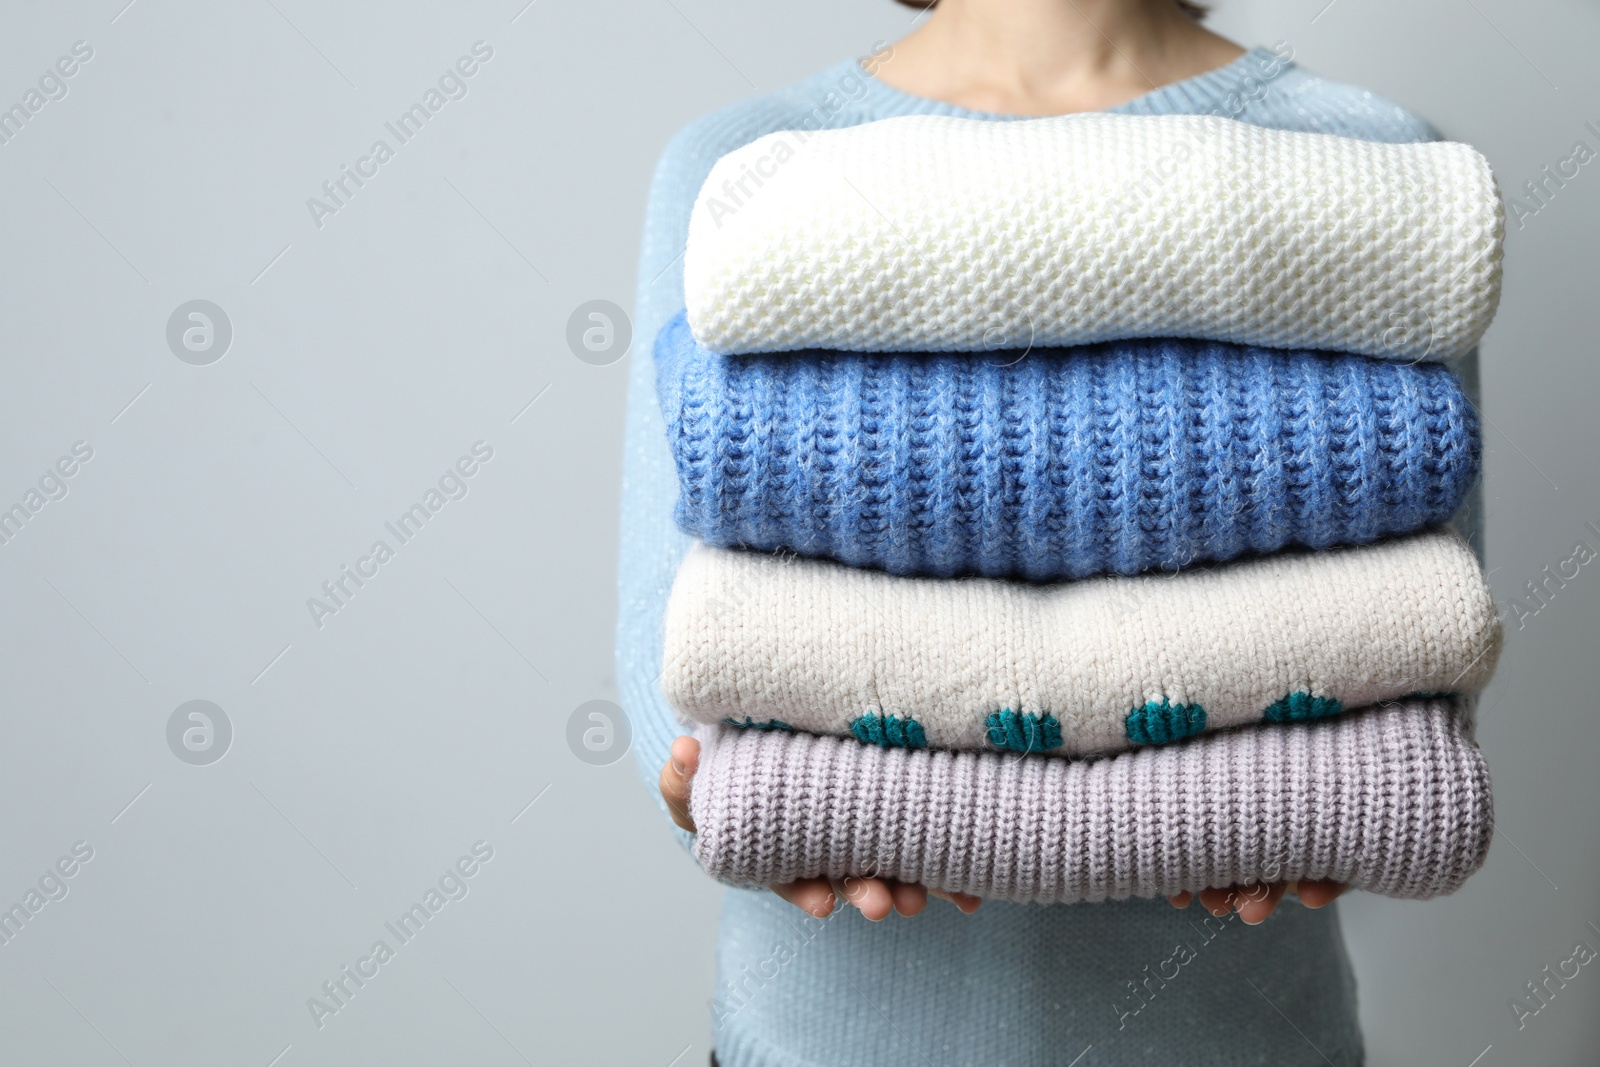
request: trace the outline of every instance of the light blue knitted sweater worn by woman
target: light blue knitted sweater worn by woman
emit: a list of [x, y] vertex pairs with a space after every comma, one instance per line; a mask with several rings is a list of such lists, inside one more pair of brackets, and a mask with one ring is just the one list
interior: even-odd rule
[[[723, 1067], [913, 1067], [1055, 1067], [1158, 1063], [1349, 1067], [1363, 1061], [1353, 979], [1334, 906], [1312, 912], [1290, 901], [1258, 929], [1154, 900], [1047, 907], [988, 902], [970, 917], [937, 900], [921, 916], [870, 923], [848, 906], [819, 921], [764, 891], [728, 891], [717, 948], [719, 974], [712, 1009], [717, 1056]], [[677, 479], [658, 402], [651, 342], [683, 304], [682, 258], [691, 208], [701, 183], [718, 156], [774, 130], [848, 126], [898, 115], [935, 114], [1004, 119], [912, 96], [876, 80], [850, 59], [787, 89], [727, 107], [690, 125], [669, 144], [654, 175], [642, 247], [629, 394], [621, 540], [618, 675], [623, 705], [633, 723], [637, 764], [652, 794], [679, 726], [659, 690], [663, 612], [675, 570], [690, 541], [673, 523]], [[1419, 117], [1369, 92], [1319, 78], [1286, 61], [1289, 49], [1256, 49], [1217, 70], [1161, 88], [1112, 110], [1135, 114], [1218, 114], [1265, 126], [1398, 142], [1439, 138]]]

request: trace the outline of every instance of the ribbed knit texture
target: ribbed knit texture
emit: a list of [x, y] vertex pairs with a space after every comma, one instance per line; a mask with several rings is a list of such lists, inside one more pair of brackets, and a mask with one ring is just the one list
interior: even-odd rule
[[[1433, 531], [1368, 546], [1279, 554], [1177, 573], [1035, 585], [1003, 580], [899, 577], [824, 561], [701, 546], [685, 556], [667, 608], [661, 689], [681, 713], [700, 722], [777, 720], [802, 731], [864, 737], [856, 722], [864, 715], [915, 722], [924, 744], [937, 748], [1011, 748], [1061, 755], [1093, 754], [1180, 740], [1204, 729], [1309, 718], [1418, 693], [1479, 692], [1498, 661], [1502, 626], [1480, 567], [1469, 547], [1452, 531]], [[1004, 720], [1004, 712], [1051, 722], [1044, 730]]]
[[1085, 114], [1001, 123], [936, 115], [905, 116], [840, 130], [773, 133], [727, 154], [711, 169], [690, 221], [684, 276], [689, 321], [697, 338], [715, 352], [758, 352], [812, 348], [881, 351], [1017, 349], [1134, 337], [1195, 337], [1287, 348], [1317, 348], [1406, 360], [1449, 359], [1475, 346], [1498, 307], [1504, 222], [1499, 191], [1484, 157], [1466, 144], [1392, 144], [1271, 129], [1219, 117]]
[[1392, 897], [1425, 898], [1454, 891], [1484, 863], [1493, 819], [1489, 779], [1482, 755], [1463, 733], [1449, 700], [1379, 706], [1322, 722], [1220, 732], [1185, 744], [1081, 763], [996, 754], [882, 748], [844, 739], [705, 726], [690, 810], [699, 828], [694, 853], [709, 874], [732, 884], [773, 885], [808, 877], [869, 874], [987, 898], [1052, 903], [1161, 896], [1213, 887], [1299, 879], [1329, 879]]
[[1174, 568], [1299, 545], [1320, 548], [1405, 533], [1448, 520], [1479, 476], [1479, 419], [1455, 375], [1439, 364], [1407, 365], [1358, 357], [1175, 340], [1122, 341], [1072, 349], [1038, 349], [1015, 361], [1008, 355], [802, 353], [759, 356], [717, 356], [696, 343], [681, 314], [662, 331], [656, 346], [659, 394], [681, 486], [675, 513], [682, 529], [714, 545], [786, 549], [898, 573], [1051, 579]]
[[[993, 900], [969, 917], [938, 901], [913, 921], [868, 922], [847, 908], [787, 957], [773, 947], [795, 945], [801, 913], [768, 892], [729, 891], [718, 936], [715, 1041], [722, 1067], [916, 1067], [979, 1064], [1012, 1067], [1060, 1067], [1093, 1043], [1079, 1067], [1117, 1067], [1167, 1062], [1206, 1067], [1352, 1067], [1362, 1062], [1353, 977], [1339, 931], [1338, 904], [1316, 911], [1285, 905], [1264, 926], [1246, 930], [1235, 920], [1209, 945], [1195, 933], [1213, 925], [1198, 907], [1179, 912], [1162, 901], [1131, 900], [1088, 907], [1035, 907]], [[865, 75], [853, 60], [844, 60], [797, 84], [732, 105], [693, 123], [666, 147], [651, 186], [637, 278], [620, 533], [617, 671], [618, 699], [631, 720], [640, 786], [660, 810], [663, 833], [675, 833], [655, 784], [673, 738], [684, 730], [659, 689], [663, 614], [678, 563], [692, 542], [672, 520], [678, 484], [656, 393], [650, 340], [684, 305], [681, 268], [692, 202], [715, 160], [771, 130], [854, 124], [907, 113], [961, 114], [1008, 122], [902, 93]], [[1439, 134], [1418, 116], [1370, 92], [1322, 78], [1258, 49], [1219, 70], [1161, 88], [1114, 110], [1129, 113], [1213, 112], [1264, 125], [1399, 142], [1435, 139]], [[1158, 965], [1180, 938], [1191, 938], [1201, 957], [1123, 1028], [1117, 1005], [1134, 1002], [1125, 984]], [[1284, 1014], [1263, 1008], [1251, 982]], [[1475, 354], [1462, 364], [1465, 380], [1474, 380]], [[1464, 526], [1478, 526], [1472, 509]]]

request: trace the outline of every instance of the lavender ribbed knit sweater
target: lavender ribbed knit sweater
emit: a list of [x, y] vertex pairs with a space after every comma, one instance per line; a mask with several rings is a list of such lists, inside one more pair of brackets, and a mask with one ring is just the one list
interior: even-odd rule
[[709, 873], [733, 884], [771, 885], [816, 876], [840, 877], [865, 872], [990, 899], [1051, 903], [1162, 896], [1212, 887], [1297, 879], [1332, 880], [1393, 897], [1424, 898], [1452, 892], [1484, 863], [1493, 811], [1486, 766], [1450, 700], [1434, 699], [1375, 706], [1333, 720], [1216, 733], [1191, 742], [1082, 763], [1007, 754], [881, 748], [842, 738], [707, 725], [696, 732], [704, 747], [691, 807], [698, 829], [695, 854]]
[[[851, 909], [817, 922], [766, 892], [733, 890], [726, 895], [717, 949], [719, 979], [713, 1005], [716, 1049], [724, 1067], [953, 1067], [1061, 1067], [1092, 1045], [1079, 1067], [1158, 1063], [1346, 1067], [1363, 1062], [1353, 982], [1334, 906], [1314, 912], [1289, 904], [1259, 929], [1146, 900], [1046, 907], [991, 901], [969, 917], [938, 901], [916, 919], [869, 923]], [[672, 738], [683, 731], [657, 687], [662, 651], [661, 621], [677, 565], [691, 542], [673, 523], [676, 476], [655, 392], [656, 371], [647, 343], [636, 343], [632, 354], [623, 499], [617, 670], [621, 701], [633, 724], [638, 770], [652, 796]], [[726, 108], [689, 126], [666, 148], [652, 186], [641, 254], [633, 336], [650, 340], [684, 306], [681, 260], [693, 198], [717, 157], [768, 132], [808, 124], [841, 127], [906, 113], [983, 115], [901, 93], [864, 75], [855, 62], [845, 60], [792, 87]], [[1433, 140], [1437, 132], [1416, 116], [1370, 92], [1318, 78], [1260, 48], [1223, 68], [1152, 92], [1116, 110], [1140, 114], [1217, 113], [1264, 125], [1391, 141]], [[1153, 998], [1135, 999], [1131, 984], [1172, 956], [1181, 940], [1197, 953]], [[1258, 990], [1278, 1011], [1263, 1009]]]

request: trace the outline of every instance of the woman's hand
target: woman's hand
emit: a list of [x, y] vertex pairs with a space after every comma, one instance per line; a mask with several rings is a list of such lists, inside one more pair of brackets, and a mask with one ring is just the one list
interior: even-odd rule
[[[1221, 917], [1236, 909], [1246, 925], [1257, 925], [1271, 915], [1287, 891], [1293, 891], [1307, 908], [1318, 909], [1330, 903], [1346, 890], [1345, 884], [1328, 881], [1302, 881], [1296, 882], [1259, 883], [1253, 886], [1203, 890], [1199, 895], [1200, 902], [1213, 916]], [[1168, 898], [1173, 907], [1186, 908], [1194, 898], [1194, 894], [1185, 892]]]
[[[881, 921], [893, 912], [912, 917], [925, 909], [929, 893], [955, 904], [963, 913], [970, 914], [981, 905], [981, 898], [968, 895], [931, 891], [920, 885], [872, 877], [848, 877], [841, 879], [809, 878], [771, 888], [774, 893], [815, 917], [825, 918], [831, 914], [839, 899], [854, 905], [868, 920]], [[699, 741], [681, 735], [673, 743], [670, 757], [660, 773], [659, 788], [675, 823], [687, 831], [694, 832], [696, 828], [688, 810], [692, 779], [697, 768], [700, 751]]]

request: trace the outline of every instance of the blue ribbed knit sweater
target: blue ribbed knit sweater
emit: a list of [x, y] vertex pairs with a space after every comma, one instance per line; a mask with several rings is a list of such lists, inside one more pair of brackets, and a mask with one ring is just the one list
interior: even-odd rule
[[867, 355], [825, 352], [746, 356], [715, 355], [698, 344], [681, 314], [662, 331], [655, 349], [661, 403], [680, 481], [676, 517], [682, 530], [717, 546], [791, 550], [901, 574], [1059, 579], [1182, 567], [1299, 545], [1314, 548], [1363, 543], [1447, 521], [1463, 501], [1479, 471], [1478, 416], [1449, 367], [1189, 340], [1132, 340], [1025, 353]]
[[[1089, 1048], [1076, 1067], [1152, 1064], [1348, 1067], [1363, 1061], [1352, 976], [1333, 906], [1313, 913], [1289, 901], [1264, 926], [1248, 929], [1154, 900], [1053, 908], [989, 902], [971, 917], [935, 900], [922, 916], [871, 924], [850, 908], [825, 921], [811, 920], [769, 893], [732, 890], [726, 895], [717, 950], [719, 981], [714, 995], [715, 1041], [723, 1067], [1064, 1067]], [[855, 62], [845, 60], [790, 88], [727, 107], [690, 125], [670, 143], [659, 164], [650, 194], [635, 308], [635, 337], [651, 339], [683, 305], [681, 255], [694, 196], [716, 157], [767, 132], [804, 125], [845, 126], [912, 112], [995, 118], [905, 94], [866, 76]], [[676, 566], [691, 541], [673, 522], [677, 479], [655, 390], [656, 372], [648, 344], [638, 344], [632, 355], [624, 481], [617, 669], [622, 703], [633, 722], [638, 769], [651, 793], [679, 726], [656, 685], [662, 648], [661, 619]], [[1217, 113], [1264, 125], [1392, 141], [1436, 139], [1436, 131], [1414, 115], [1374, 94], [1316, 77], [1259, 49], [1216, 71], [1161, 88], [1115, 110], [1131, 113]]]

